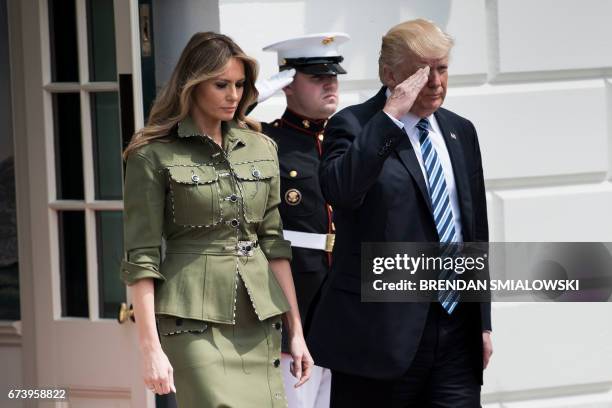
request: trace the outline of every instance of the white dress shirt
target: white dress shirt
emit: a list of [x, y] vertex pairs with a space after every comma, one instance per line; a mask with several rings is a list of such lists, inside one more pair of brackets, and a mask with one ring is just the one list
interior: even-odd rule
[[[434, 115], [433, 114], [427, 117], [430, 124], [429, 135], [431, 142], [437, 153], [441, 163], [446, 183], [452, 210], [455, 227], [455, 237], [452, 242], [463, 242], [461, 220], [457, 191], [452, 164], [450, 158], [442, 133]], [[421, 118], [410, 112], [398, 120], [387, 114], [395, 124], [406, 132], [413, 148], [428, 188], [429, 190], [429, 182], [426, 170], [424, 166], [419, 138], [419, 130], [415, 127]], [[386, 93], [388, 99], [390, 92], [387, 88]]]

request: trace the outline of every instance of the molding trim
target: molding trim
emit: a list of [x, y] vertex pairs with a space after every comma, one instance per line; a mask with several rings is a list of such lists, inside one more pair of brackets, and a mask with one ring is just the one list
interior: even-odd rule
[[131, 396], [131, 392], [130, 389], [121, 389], [105, 387], [84, 387], [75, 385], [73, 386], [69, 385], [67, 386], [69, 398], [90, 399], [96, 400], [105, 399], [110, 399], [129, 400]]
[[0, 347], [7, 346], [15, 346], [22, 347], [22, 340], [21, 321], [0, 321]]

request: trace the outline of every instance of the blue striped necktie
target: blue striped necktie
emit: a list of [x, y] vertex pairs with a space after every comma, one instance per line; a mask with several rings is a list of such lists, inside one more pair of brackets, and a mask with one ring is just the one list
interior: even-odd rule
[[[423, 118], [418, 122], [416, 126], [419, 132], [419, 139], [423, 163], [427, 174], [428, 184], [428, 189], [431, 201], [435, 223], [441, 244], [454, 242], [456, 233], [453, 214], [442, 164], [429, 135], [430, 124], [427, 118]], [[459, 294], [456, 290], [438, 291], [438, 299], [448, 314], [452, 313], [458, 303]], [[456, 275], [453, 270], [443, 270], [438, 279], [450, 280], [454, 279]], [[443, 250], [440, 256], [443, 258], [453, 252], [452, 245], [445, 245]]]

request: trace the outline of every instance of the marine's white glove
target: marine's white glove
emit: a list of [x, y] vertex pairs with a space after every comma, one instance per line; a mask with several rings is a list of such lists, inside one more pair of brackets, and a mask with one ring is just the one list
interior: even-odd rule
[[281, 71], [278, 73], [267, 79], [262, 79], [257, 81], [255, 85], [259, 93], [258, 97], [257, 102], [260, 103], [268, 99], [275, 93], [291, 83], [296, 73], [296, 70], [292, 68], [292, 69]]

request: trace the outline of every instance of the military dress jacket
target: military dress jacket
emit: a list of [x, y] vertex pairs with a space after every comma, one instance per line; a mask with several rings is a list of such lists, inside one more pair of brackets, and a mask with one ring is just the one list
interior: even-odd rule
[[[329, 233], [332, 229], [331, 214], [331, 208], [327, 205], [320, 188], [318, 173], [325, 120], [317, 121], [306, 119], [287, 109], [282, 117], [269, 124], [262, 122], [262, 131], [277, 143], [280, 169], [280, 189], [281, 201], [279, 209], [284, 228], [290, 230], [323, 234]], [[294, 247], [292, 265], [297, 271], [307, 273], [328, 269], [328, 260], [325, 252], [320, 250]]]
[[[262, 122], [262, 131], [277, 143], [280, 168], [280, 189], [281, 202], [279, 209], [285, 230], [322, 234], [333, 233], [331, 207], [327, 204], [320, 189], [318, 171], [324, 127], [328, 120], [314, 120], [303, 117], [287, 108], [282, 117], [269, 124]], [[292, 250], [293, 258], [291, 265], [301, 317], [305, 319], [315, 296], [329, 270], [330, 256], [323, 250], [304, 248], [293, 246]]]
[[[121, 266], [121, 278], [128, 286], [143, 278], [155, 278], [155, 313], [233, 325], [238, 274], [243, 280], [258, 318], [262, 320], [289, 310], [289, 305], [282, 290], [268, 264], [268, 259], [283, 258], [291, 260], [290, 243], [283, 239], [281, 219], [279, 213], [279, 171], [276, 144], [266, 136], [243, 127], [235, 121], [223, 123], [223, 149], [209, 137], [198, 132], [191, 118], [186, 117], [165, 140], [149, 143], [130, 154], [126, 164], [124, 202], [124, 236], [125, 258]], [[166, 247], [162, 258], [162, 241]]]

